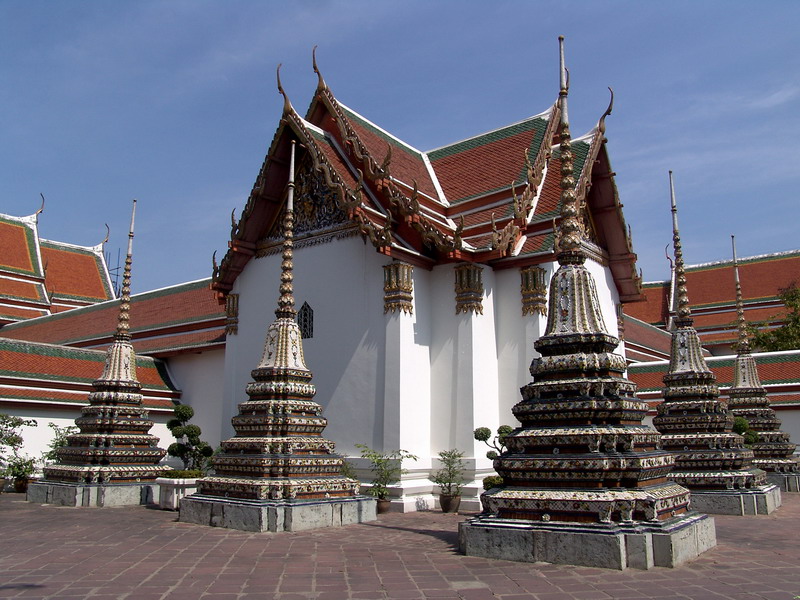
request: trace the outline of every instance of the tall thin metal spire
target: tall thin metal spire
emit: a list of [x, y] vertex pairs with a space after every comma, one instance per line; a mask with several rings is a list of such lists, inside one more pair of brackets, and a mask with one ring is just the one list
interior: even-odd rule
[[731, 234], [733, 262], [736, 292], [736, 307], [737, 311], [738, 341], [737, 354], [742, 355], [750, 352], [750, 346], [744, 314], [742, 292], [739, 275], [735, 241], [735, 236]]
[[287, 200], [284, 221], [284, 236], [281, 271], [280, 297], [278, 301], [278, 308], [275, 313], [278, 318], [295, 318], [297, 312], [294, 308], [295, 302], [293, 295], [293, 241], [294, 211], [293, 206], [295, 186], [294, 180], [295, 174], [295, 154], [296, 142], [292, 139], [291, 144]]
[[579, 217], [580, 209], [577, 202], [575, 190], [576, 186], [567, 103], [569, 82], [564, 60], [564, 37], [559, 35], [560, 79], [559, 104], [560, 114], [560, 129], [559, 133], [560, 141], [561, 167], [561, 205], [560, 214], [561, 218], [557, 233], [557, 243], [558, 259], [560, 264], [582, 264], [585, 260], [585, 255], [581, 246], [583, 235], [583, 227]]
[[675, 256], [675, 294], [677, 298], [677, 318], [674, 323], [679, 327], [684, 326], [691, 326], [693, 322], [690, 309], [686, 284], [686, 279], [684, 262], [683, 258], [681, 240], [678, 225], [677, 210], [673, 179], [673, 173], [670, 169], [669, 175], [673, 232], [673, 241]]
[[120, 298], [121, 302], [115, 339], [122, 341], [130, 341], [130, 325], [129, 321], [130, 309], [130, 292], [131, 276], [132, 254], [136, 205], [137, 200], [133, 199], [131, 218], [128, 239], [127, 251], [123, 274], [122, 287], [120, 293]]

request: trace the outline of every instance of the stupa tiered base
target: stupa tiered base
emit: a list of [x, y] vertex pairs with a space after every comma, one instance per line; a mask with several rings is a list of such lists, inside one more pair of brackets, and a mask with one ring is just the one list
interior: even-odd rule
[[376, 499], [365, 496], [353, 496], [337, 498], [300, 500], [296, 499], [270, 500], [255, 500], [236, 498], [228, 498], [198, 494], [193, 494], [182, 499], [180, 503], [179, 521], [184, 522], [256, 532], [300, 531], [325, 527], [334, 527], [363, 522], [376, 520]]
[[158, 486], [152, 479], [145, 483], [85, 484], [43, 481], [39, 482], [31, 482], [28, 487], [26, 500], [33, 503], [73, 507], [104, 507], [125, 506], [145, 504], [153, 504], [158, 502]]
[[[546, 490], [506, 489], [494, 494], [490, 491], [484, 498], [487, 504], [507, 505], [512, 512], [526, 511], [540, 516], [536, 519], [502, 518], [503, 512], [494, 510], [459, 524], [459, 549], [467, 555], [525, 562], [545, 562], [615, 569], [665, 567], [675, 567], [693, 559], [717, 544], [713, 518], [694, 512], [683, 512], [659, 520], [662, 504], [674, 503], [675, 494], [686, 493], [681, 487], [666, 485], [654, 490]], [[573, 510], [585, 511], [587, 521], [594, 514], [595, 522], [555, 521], [549, 515]], [[610, 521], [612, 514], [622, 516], [617, 522]]]

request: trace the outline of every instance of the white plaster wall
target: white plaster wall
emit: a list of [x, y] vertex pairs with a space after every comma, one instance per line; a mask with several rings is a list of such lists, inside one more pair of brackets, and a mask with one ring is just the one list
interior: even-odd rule
[[215, 448], [220, 444], [223, 427], [223, 381], [225, 358], [225, 349], [216, 349], [210, 351], [172, 356], [167, 361], [167, 368], [174, 383], [182, 391], [181, 402], [192, 407], [196, 413], [191, 421], [202, 429], [201, 438]]
[[796, 452], [800, 451], [800, 407], [794, 407], [775, 411], [778, 417], [781, 421], [781, 430], [790, 435], [791, 442], [799, 446]]
[[[384, 406], [385, 326], [383, 308], [383, 265], [389, 261], [388, 257], [378, 254], [372, 245], [356, 237], [294, 250], [294, 287], [297, 310], [307, 301], [314, 311], [314, 337], [303, 341], [306, 363], [313, 374], [317, 392], [315, 400], [323, 406], [328, 423], [324, 436], [336, 443], [338, 452], [350, 455], [357, 454], [354, 443], [364, 443], [376, 448], [382, 448], [384, 437]], [[267, 326], [275, 319], [274, 311], [277, 306], [281, 256], [277, 254], [249, 261], [232, 291], [239, 293], [239, 334], [228, 337], [225, 362], [223, 421], [223, 439], [234, 435], [229, 419], [237, 413], [237, 403], [247, 400], [245, 386], [251, 380], [250, 372], [261, 359]]]
[[464, 451], [472, 466], [477, 469], [491, 468], [491, 463], [486, 458], [483, 444], [474, 440], [471, 434], [476, 427], [485, 426], [494, 429], [499, 425], [497, 347], [495, 324], [495, 304], [497, 300], [495, 273], [491, 268], [485, 267], [482, 274], [484, 289], [483, 314], [467, 313], [455, 314], [454, 274], [452, 265], [440, 265], [433, 270], [433, 304], [431, 312], [433, 316], [431, 346], [431, 386], [432, 394], [431, 429], [431, 445], [434, 452], [454, 448]]
[[[619, 302], [619, 296], [610, 269], [592, 260], [587, 259], [585, 264], [594, 279], [603, 318], [607, 333], [618, 338], [618, 324], [616, 307]], [[615, 353], [625, 356], [624, 342], [621, 341], [615, 352]]]

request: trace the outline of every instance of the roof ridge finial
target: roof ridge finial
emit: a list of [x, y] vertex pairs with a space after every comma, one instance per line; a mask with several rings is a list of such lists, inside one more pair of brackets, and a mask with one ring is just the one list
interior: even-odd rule
[[690, 309], [686, 284], [686, 279], [680, 234], [678, 229], [677, 210], [674, 188], [673, 177], [673, 173], [670, 169], [669, 174], [671, 205], [673, 232], [673, 242], [675, 258], [675, 281], [677, 301], [676, 319], [675, 322], [678, 327], [685, 326], [691, 326], [693, 322]]
[[128, 245], [123, 274], [122, 285], [120, 293], [120, 309], [115, 337], [116, 340], [130, 341], [130, 325], [129, 321], [130, 301], [131, 268], [132, 262], [132, 249], [134, 234], [134, 225], [137, 199], [133, 199], [130, 227], [128, 237]]
[[735, 240], [735, 236], [731, 235], [733, 261], [736, 295], [737, 323], [738, 327], [738, 343], [737, 354], [741, 356], [750, 352], [750, 347], [746, 324], [746, 320], [744, 315], [742, 291], [740, 281], [738, 266]]
[[556, 239], [556, 245], [559, 264], [582, 264], [585, 260], [585, 255], [581, 246], [583, 235], [583, 227], [579, 217], [581, 209], [578, 205], [575, 191], [576, 183], [574, 175], [573, 158], [567, 106], [569, 83], [568, 71], [565, 66], [564, 55], [564, 36], [559, 36], [560, 82], [559, 100], [560, 116], [560, 124], [561, 184], [561, 198], [560, 219]]
[[40, 197], [42, 198], [42, 202], [40, 207], [34, 214], [34, 220], [38, 225], [38, 216], [43, 212], [45, 205], [45, 198], [43, 194], [44, 193], [40, 193]]
[[614, 94], [613, 90], [609, 85], [608, 89], [610, 92], [610, 101], [608, 106], [606, 110], [603, 114], [598, 122], [598, 129], [602, 135], [606, 130], [605, 124], [605, 120], [607, 116], [611, 115], [613, 108], [614, 98]]
[[292, 140], [291, 145], [287, 197], [284, 221], [284, 237], [281, 268], [281, 274], [280, 295], [276, 312], [277, 318], [285, 318], [294, 319], [296, 314], [294, 307], [295, 301], [293, 294], [293, 257], [294, 195], [295, 185], [294, 181], [296, 140]]
[[278, 92], [282, 95], [284, 100], [283, 113], [286, 114], [294, 111], [293, 107], [282, 85], [280, 74], [282, 63], [278, 64], [276, 72]]
[[314, 45], [312, 52], [312, 57], [313, 71], [317, 74], [318, 78], [317, 93], [327, 89], [327, 85], [322, 76], [317, 64], [316, 57], [316, 50], [318, 46]]

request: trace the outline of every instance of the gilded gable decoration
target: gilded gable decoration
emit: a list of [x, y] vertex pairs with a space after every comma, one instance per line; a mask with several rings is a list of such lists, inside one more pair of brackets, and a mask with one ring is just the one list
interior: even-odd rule
[[399, 311], [413, 315], [413, 266], [409, 264], [400, 262], [394, 262], [383, 267], [384, 271], [384, 313]]
[[456, 306], [456, 314], [471, 312], [483, 314], [482, 300], [484, 291], [482, 280], [482, 274], [483, 268], [474, 264], [462, 264], [455, 267], [455, 284]]
[[535, 266], [520, 268], [521, 282], [522, 310], [523, 316], [529, 315], [533, 315], [537, 313], [543, 316], [547, 315], [547, 289], [546, 272], [543, 268]]
[[238, 315], [239, 293], [231, 293], [226, 297], [225, 308], [226, 319], [225, 326], [225, 333], [228, 335], [234, 335], [238, 333]]

